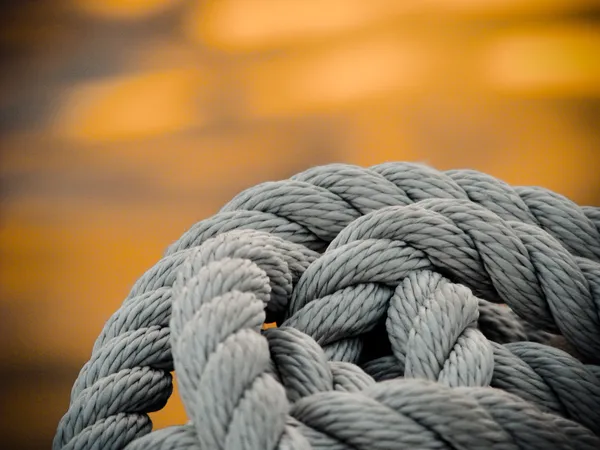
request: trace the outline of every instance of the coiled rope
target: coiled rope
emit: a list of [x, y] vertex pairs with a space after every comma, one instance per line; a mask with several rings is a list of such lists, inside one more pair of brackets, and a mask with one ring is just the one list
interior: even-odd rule
[[[419, 164], [389, 163], [367, 169], [339, 164], [313, 168], [284, 181], [264, 183], [241, 193], [214, 216], [195, 225], [167, 250], [165, 257], [139, 279], [118, 311], [109, 319], [73, 387], [68, 411], [59, 423], [53, 449], [404, 449], [600, 449], [600, 208], [580, 207], [562, 196], [541, 188], [513, 187], [485, 174], [462, 170], [440, 172]], [[152, 432], [148, 413], [163, 408], [172, 392], [171, 372], [175, 370], [190, 423]], [[263, 329], [263, 323], [276, 321], [277, 328]]]

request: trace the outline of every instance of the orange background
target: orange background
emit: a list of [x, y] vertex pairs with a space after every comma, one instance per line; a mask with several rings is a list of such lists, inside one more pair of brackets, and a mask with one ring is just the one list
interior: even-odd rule
[[[195, 222], [210, 216], [240, 190], [266, 180], [284, 178], [313, 165], [336, 161], [368, 165], [390, 160], [424, 161], [440, 169], [468, 167], [484, 171], [513, 184], [540, 184], [584, 204], [600, 204], [600, 3], [593, 0], [222, 0], [218, 1], [128, 0], [61, 0], [33, 2], [4, 2], [0, 16], [0, 171], [2, 185], [0, 209], [0, 298], [2, 439], [16, 449], [48, 448], [57, 423], [67, 407], [70, 389], [106, 319], [115, 311], [137, 277], [160, 258], [164, 249]], [[175, 396], [164, 411], [153, 415], [157, 427], [186, 421], [181, 405]]]

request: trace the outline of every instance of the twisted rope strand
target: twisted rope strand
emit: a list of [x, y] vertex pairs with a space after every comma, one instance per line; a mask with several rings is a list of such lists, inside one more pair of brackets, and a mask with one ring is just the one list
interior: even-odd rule
[[580, 207], [566, 198], [545, 189], [532, 187], [513, 187], [488, 175], [470, 170], [456, 170], [441, 172], [426, 166], [412, 163], [395, 162], [375, 166], [369, 169], [343, 164], [334, 164], [312, 168], [285, 181], [263, 183], [240, 193], [215, 216], [194, 226], [169, 248], [168, 253], [191, 247], [218, 233], [241, 227], [274, 233], [287, 240], [304, 245], [314, 250], [323, 250], [338, 232], [359, 216], [389, 206], [404, 206], [427, 199], [438, 198], [467, 200], [480, 205], [507, 221], [517, 221], [540, 227], [557, 239], [573, 255], [600, 261], [600, 209], [595, 207]]
[[[312, 168], [285, 181], [264, 183], [239, 194], [212, 218], [199, 222], [169, 247], [163, 259], [136, 282], [120, 309], [109, 319], [73, 387], [69, 409], [59, 423], [53, 449], [271, 449], [275, 450], [424, 448], [429, 449], [585, 449], [600, 448], [600, 366], [584, 364], [563, 351], [535, 342], [552, 342], [591, 362], [600, 363], [600, 208], [578, 206], [561, 196], [541, 188], [511, 186], [479, 172], [462, 170], [440, 172], [419, 164], [387, 163], [367, 169], [341, 164]], [[172, 392], [171, 370], [178, 374], [181, 396], [191, 423], [153, 432], [147, 413], [163, 408]], [[277, 321], [280, 327], [261, 331], [264, 321]]]
[[[578, 350], [592, 361], [598, 361], [600, 353], [600, 299], [595, 297], [600, 291], [600, 264], [580, 258], [574, 258], [549, 235], [537, 228], [517, 222], [507, 223], [485, 209], [463, 201], [434, 199], [403, 207], [391, 207], [376, 211], [358, 219], [346, 228], [330, 245], [331, 251], [352, 241], [373, 242], [399, 242], [425, 253], [428, 261], [488, 300], [502, 299], [522, 318], [549, 331], [560, 331]], [[301, 294], [305, 301], [330, 293], [323, 290], [318, 280], [330, 280], [329, 276], [313, 270], [299, 281], [296, 298]], [[296, 300], [292, 298], [292, 311], [297, 311]], [[583, 268], [577, 264], [585, 260]], [[310, 291], [306, 286], [310, 280]]]
[[[320, 291], [328, 294], [308, 302], [283, 324], [300, 330], [313, 338], [327, 351], [328, 346], [359, 338], [382, 321], [386, 321], [387, 337], [391, 343], [390, 352], [395, 358], [382, 358], [369, 362], [369, 355], [363, 367], [378, 380], [402, 377], [416, 377], [437, 381], [452, 386], [496, 386], [521, 397], [543, 409], [575, 420], [600, 433], [600, 385], [591, 371], [579, 361], [560, 350], [534, 343], [523, 343], [530, 351], [519, 351], [522, 347], [489, 343], [473, 325], [477, 315], [477, 301], [467, 288], [451, 283], [440, 275], [427, 270], [413, 271], [405, 275], [402, 270], [403, 259], [384, 256], [377, 252], [370, 258], [363, 253], [353, 251], [360, 248], [378, 249], [372, 240], [369, 246], [363, 241], [356, 241], [327, 252], [307, 269], [304, 276], [315, 283], [319, 282], [318, 274], [329, 268], [326, 278], [331, 284]], [[343, 264], [346, 256], [365, 263], [360, 272], [371, 276], [357, 277], [352, 264]], [[293, 299], [299, 300], [302, 289], [311, 292], [311, 284], [304, 286], [302, 278], [294, 290]], [[360, 349], [351, 354], [347, 360], [359, 364], [366, 354]], [[373, 279], [388, 284], [398, 284], [395, 289], [372, 283]], [[398, 270], [383, 267], [387, 261], [398, 264]], [[389, 276], [385, 278], [374, 275], [377, 268]], [[384, 242], [382, 247], [389, 252], [393, 246]], [[345, 280], [353, 280], [352, 286], [345, 287]], [[531, 360], [533, 354], [540, 358], [535, 362]]]
[[[469, 391], [454, 390], [419, 380], [404, 380], [376, 384], [366, 375], [353, 392], [330, 391], [334, 385], [327, 361], [317, 343], [298, 331], [286, 328], [259, 332], [264, 315], [263, 293], [272, 285], [265, 272], [249, 260], [232, 259], [224, 255], [222, 260], [203, 262], [202, 247], [186, 263], [180, 272], [171, 321], [174, 359], [188, 413], [194, 424], [200, 448], [270, 449], [281, 448], [280, 443], [285, 442], [286, 448], [333, 448], [460, 448], [546, 448], [551, 441], [558, 448], [591, 448], [599, 442], [588, 429], [571, 424], [569, 437], [556, 427], [556, 416], [541, 412], [520, 399], [499, 391], [483, 391], [484, 401]], [[272, 374], [277, 371], [282, 378], [294, 373], [287, 381], [288, 387], [285, 391]], [[296, 420], [295, 427], [300, 433], [292, 433], [289, 414]], [[269, 348], [276, 349], [274, 357], [270, 359]], [[348, 375], [355, 378], [359, 371], [355, 369]], [[279, 348], [284, 340], [290, 345], [286, 348]], [[299, 385], [315, 387], [306, 390]], [[152, 433], [146, 442], [152, 443]]]
[[[465, 322], [457, 322], [455, 316], [472, 317], [467, 308], [475, 300], [465, 287], [452, 284], [437, 274], [429, 272], [415, 272], [405, 278], [395, 291], [388, 307], [386, 325], [393, 354], [404, 363], [404, 377], [416, 377], [436, 380], [448, 385], [463, 386], [475, 385], [500, 387], [533, 403], [546, 410], [571, 418], [600, 434], [600, 386], [595, 382], [593, 374], [580, 362], [556, 349], [532, 343], [516, 343], [503, 346], [496, 343], [489, 343], [485, 350], [472, 351], [473, 344], [481, 341], [473, 336], [476, 332]], [[489, 371], [483, 383], [478, 384], [470, 378], [479, 375], [485, 368]], [[431, 310], [438, 310], [440, 305], [445, 306], [445, 314], [432, 315]], [[424, 323], [423, 317], [430, 319]]]
[[[85, 364], [73, 386], [69, 408], [59, 424], [59, 430], [54, 438], [53, 449], [61, 449], [73, 444], [76, 448], [88, 448], [79, 441], [81, 435], [107, 435], [122, 433], [132, 417], [145, 417], [145, 423], [149, 425], [149, 418], [144, 414], [162, 408], [172, 392], [171, 372], [174, 368], [169, 340], [171, 331], [169, 324], [174, 283], [179, 269], [187, 259], [198, 252], [198, 247], [167, 256], [140, 278], [119, 310], [110, 318], [96, 342], [91, 359]], [[202, 255], [205, 259], [219, 258], [220, 252], [227, 252], [231, 245], [235, 246], [234, 257], [253, 257], [273, 279], [273, 304], [283, 306], [282, 302], [286, 302], [292, 285], [317, 254], [301, 246], [284, 241], [273, 236], [248, 230], [229, 233], [206, 241]], [[143, 394], [152, 388], [156, 390], [156, 400], [150, 407], [137, 403], [134, 396], [119, 398], [126, 386]], [[121, 414], [122, 420], [106, 422], [98, 411], [108, 407], [113, 408], [111, 417]], [[132, 376], [132, 371], [137, 372], [140, 368], [149, 372], [140, 378]], [[103, 393], [90, 402], [88, 392], [99, 392]], [[92, 409], [89, 414], [82, 415], [80, 411], [84, 406]], [[149, 432], [148, 426], [140, 428], [140, 434]], [[112, 448], [123, 448], [124, 444]]]

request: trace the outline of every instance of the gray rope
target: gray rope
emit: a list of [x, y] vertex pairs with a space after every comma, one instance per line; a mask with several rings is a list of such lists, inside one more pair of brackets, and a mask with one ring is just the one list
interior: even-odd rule
[[324, 250], [329, 242], [346, 226], [361, 215], [389, 206], [404, 206], [427, 199], [438, 198], [469, 200], [484, 207], [504, 219], [539, 226], [558, 240], [574, 255], [600, 261], [600, 213], [598, 208], [578, 206], [566, 198], [543, 188], [533, 187], [513, 187], [488, 175], [470, 170], [437, 171], [424, 165], [400, 162], [381, 164], [368, 169], [342, 164], [334, 164], [312, 168], [285, 181], [264, 183], [242, 192], [223, 208], [219, 214], [194, 226], [169, 248], [168, 253], [197, 245], [218, 233], [244, 227], [272, 233], [315, 250]]
[[[419, 380], [376, 383], [356, 368], [345, 373], [352, 389], [332, 390], [343, 383], [336, 383], [324, 353], [318, 344], [297, 330], [285, 328], [270, 330], [261, 335], [259, 331], [265, 316], [263, 295], [270, 282], [264, 271], [250, 261], [228, 258], [203, 264], [202, 252], [198, 252], [193, 259], [188, 260], [178, 279], [180, 293], [174, 304], [171, 322], [175, 365], [187, 411], [194, 425], [199, 448], [225, 449], [230, 448], [266, 449], [285, 448], [489, 448], [547, 448], [551, 442], [555, 448], [595, 448], [600, 442], [589, 430], [568, 421], [569, 435], [556, 428], [559, 418], [542, 412], [510, 394], [490, 389], [460, 391]], [[128, 448], [164, 448], [166, 433], [162, 432], [156, 445], [151, 434]], [[175, 427], [169, 436], [191, 438], [181, 427]], [[272, 372], [288, 378], [285, 385], [278, 383]], [[180, 448], [176, 438], [168, 442], [169, 448]]]
[[[118, 412], [136, 414], [148, 412], [161, 408], [171, 394], [172, 388], [169, 372], [173, 369], [170, 344], [170, 331], [168, 324], [171, 314], [172, 287], [178, 270], [186, 259], [198, 251], [196, 247], [166, 257], [138, 280], [121, 309], [110, 318], [96, 342], [90, 361], [84, 365], [72, 389], [70, 409], [62, 420], [59, 428], [65, 435], [58, 433], [55, 442], [56, 448], [61, 448], [58, 443], [61, 438], [63, 446], [69, 436], [75, 436], [72, 423], [83, 418], [78, 416], [79, 406], [89, 404], [84, 392], [102, 385], [106, 379], [115, 378], [124, 383], [137, 382], [129, 377], [129, 369], [140, 367], [152, 367], [155, 371], [153, 390], [160, 389], [161, 401], [157, 406], [146, 410], [139, 409], [136, 404], [122, 403]], [[274, 237], [248, 230], [220, 235], [207, 241], [204, 246], [205, 252], [212, 257], [234, 245], [235, 255], [242, 257], [249, 257], [257, 253], [256, 248], [277, 248], [277, 254], [281, 254], [292, 271], [291, 278], [281, 280], [282, 264], [279, 257], [264, 257], [261, 263], [278, 283], [275, 292], [289, 292], [289, 282], [295, 283], [308, 265], [317, 256], [314, 252]], [[358, 350], [354, 346], [335, 351], [330, 348], [325, 351], [332, 360], [351, 360]], [[103, 422], [95, 423], [99, 417], [91, 415], [82, 422], [84, 427], [103, 428]], [[114, 388], [112, 383], [109, 388], [115, 389], [114, 396], [119, 395], [120, 383]], [[281, 301], [274, 297], [274, 303]], [[360, 345], [360, 341], [353, 342]]]
[[[376, 269], [363, 266], [375, 258], [373, 248], [381, 249], [383, 255], [391, 251], [390, 243], [399, 243], [405, 260], [404, 272], [436, 266], [483, 297], [489, 300], [502, 299], [522, 318], [548, 331], [559, 331], [583, 354], [592, 360], [599, 360], [600, 350], [600, 264], [583, 258], [574, 258], [552, 237], [538, 228], [515, 222], [509, 224], [483, 208], [464, 201], [435, 199], [404, 207], [391, 207], [376, 211], [354, 221], [328, 247], [333, 250], [350, 242], [365, 242], [371, 250], [357, 248], [341, 258], [362, 258], [357, 253], [369, 254], [359, 268], [350, 269], [364, 278], [368, 272]], [[289, 311], [296, 312], [301, 302], [329, 293], [325, 283], [332, 285], [331, 271], [333, 266], [329, 265], [320, 274], [316, 268], [300, 280]]]
[[[123, 424], [132, 417], [142, 416], [149, 427], [149, 418], [143, 414], [162, 409], [172, 391], [171, 372], [173, 368], [170, 344], [169, 320], [171, 316], [172, 290], [177, 272], [185, 260], [197, 252], [198, 247], [166, 257], [139, 279], [121, 308], [110, 318], [96, 342], [91, 358], [83, 367], [72, 389], [69, 409], [60, 421], [53, 448], [86, 448], [84, 430], [86, 434], [109, 436], [124, 432], [113, 424], [102, 420], [105, 415], [124, 414]], [[233, 255], [242, 258], [263, 258], [256, 261], [273, 278], [274, 294], [288, 292], [310, 262], [316, 258], [316, 254], [308, 249], [271, 236], [248, 231], [234, 232], [211, 239], [205, 243], [203, 255], [207, 258], [218, 258], [220, 253], [234, 246]], [[121, 396], [126, 389], [134, 390], [136, 386], [140, 386], [140, 392], [153, 392], [153, 403], [145, 404], [133, 397]], [[151, 371], [152, 376], [140, 380], [132, 375], [132, 370], [139, 372], [140, 368]], [[102, 401], [90, 401], [90, 394], [95, 399], [102, 395]], [[148, 431], [145, 427], [140, 427], [140, 435]], [[277, 305], [277, 295], [272, 295]]]
[[[389, 274], [387, 278], [375, 278], [381, 283], [392, 284], [396, 278], [402, 280], [394, 291], [384, 286], [363, 296], [363, 280], [345, 273], [335, 274], [329, 272], [327, 279], [334, 283], [340, 279], [354, 280], [352, 287], [337, 286], [323, 287], [324, 292], [333, 292], [309, 302], [284, 323], [311, 336], [324, 348], [363, 335], [384, 319], [393, 358], [382, 358], [365, 364], [364, 369], [380, 381], [400, 376], [424, 378], [453, 386], [483, 386], [491, 384], [521, 397], [543, 409], [581, 422], [591, 429], [600, 431], [600, 384], [595, 381], [595, 375], [576, 359], [557, 349], [534, 343], [501, 345], [487, 341], [479, 330], [473, 326], [477, 316], [477, 301], [466, 287], [453, 284], [439, 275], [426, 270], [410, 272], [405, 276], [400, 269], [381, 268], [381, 272]], [[331, 261], [343, 262], [342, 253], [352, 243], [326, 254], [307, 269], [303, 276], [318, 283], [319, 279], [312, 275], [332, 266]], [[395, 257], [375, 253], [371, 261], [380, 262], [388, 261], [401, 267], [403, 262], [399, 255]], [[365, 352], [358, 351], [350, 356], [349, 361], [359, 364]], [[373, 273], [374, 267], [358, 269], [363, 273]], [[302, 279], [294, 292], [301, 292]], [[530, 351], [524, 351], [517, 345], [525, 345]], [[354, 269], [348, 265], [340, 265], [350, 270]], [[358, 260], [367, 261], [362, 255]]]
[[[440, 172], [414, 164], [387, 164], [368, 169], [339, 165], [312, 169], [284, 182], [262, 184], [239, 195], [214, 217], [198, 223], [169, 248], [164, 258], [138, 280], [120, 309], [108, 321], [73, 387], [69, 409], [59, 424], [53, 448], [89, 449], [156, 448], [298, 449], [325, 448], [600, 448], [600, 381], [597, 366], [586, 365], [558, 349], [522, 340], [553, 342], [562, 338], [537, 329], [563, 333], [572, 352], [598, 362], [598, 307], [600, 295], [599, 208], [578, 207], [562, 197], [538, 188], [512, 188], [483, 174], [465, 171]], [[148, 413], [162, 408], [172, 393], [171, 371], [175, 369], [190, 423], [151, 433]], [[277, 329], [260, 330], [264, 320], [279, 322]], [[512, 308], [492, 303], [501, 300]]]

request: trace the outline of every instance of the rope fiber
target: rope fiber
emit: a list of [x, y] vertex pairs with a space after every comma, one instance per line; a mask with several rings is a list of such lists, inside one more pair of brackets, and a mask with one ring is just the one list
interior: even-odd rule
[[[168, 248], [163, 258], [137, 280], [124, 302], [105, 325], [72, 388], [69, 408], [57, 426], [53, 450], [126, 450], [492, 449], [600, 449], [600, 207], [580, 207], [564, 197], [540, 187], [512, 187], [490, 176], [471, 170], [439, 171], [414, 163], [388, 163], [368, 168], [339, 164], [315, 167], [283, 181], [262, 183], [239, 194], [214, 216], [196, 224]], [[172, 392], [172, 371], [177, 375], [180, 395], [190, 422], [154, 431], [148, 413], [163, 409]]]

